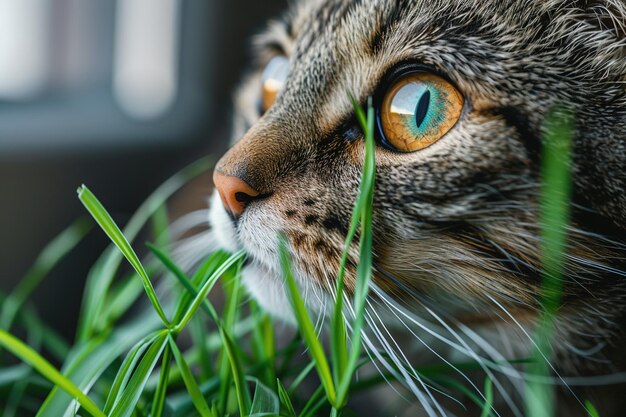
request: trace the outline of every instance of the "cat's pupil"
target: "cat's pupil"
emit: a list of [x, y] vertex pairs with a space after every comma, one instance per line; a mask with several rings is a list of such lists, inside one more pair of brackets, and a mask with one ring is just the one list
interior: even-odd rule
[[419, 100], [416, 106], [415, 113], [415, 119], [418, 129], [424, 121], [425, 118], [428, 111], [429, 106], [430, 102], [430, 91], [427, 89], [422, 95]]

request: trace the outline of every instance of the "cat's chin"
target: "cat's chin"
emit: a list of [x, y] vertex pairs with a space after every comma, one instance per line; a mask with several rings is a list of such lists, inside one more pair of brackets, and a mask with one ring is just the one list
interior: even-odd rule
[[237, 237], [237, 233], [231, 219], [223, 208], [219, 195], [215, 193], [211, 196], [209, 215], [209, 221], [218, 245], [225, 250], [232, 252], [244, 249], [252, 256], [242, 270], [242, 282], [249, 293], [258, 303], [261, 307], [274, 317], [294, 325], [295, 321], [287, 296], [282, 278], [272, 269], [254, 257], [254, 252], [241, 243]]
[[[254, 216], [240, 220], [238, 231], [223, 207], [219, 195], [214, 192], [210, 202], [209, 219], [218, 247], [233, 252], [243, 249], [247, 253], [248, 260], [242, 270], [242, 281], [249, 294], [257, 301], [259, 305], [274, 317], [291, 324], [296, 323], [290, 303], [283, 278], [277, 252], [271, 248], [278, 248], [277, 231], [269, 225], [279, 223], [271, 214], [258, 213]], [[309, 310], [314, 314], [319, 315], [329, 314], [325, 307], [332, 304], [326, 299], [326, 295], [316, 286], [310, 284], [313, 280], [304, 276], [294, 263], [293, 271], [301, 293]]]
[[284, 283], [280, 277], [260, 263], [254, 261], [245, 266], [242, 271], [242, 281], [245, 287], [250, 294], [264, 310], [274, 317], [292, 325], [296, 323], [289, 300], [285, 291]]

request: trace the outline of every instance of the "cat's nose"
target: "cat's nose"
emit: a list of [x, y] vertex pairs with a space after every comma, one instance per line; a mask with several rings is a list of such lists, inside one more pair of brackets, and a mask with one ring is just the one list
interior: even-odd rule
[[214, 170], [213, 179], [216, 188], [220, 196], [225, 209], [235, 216], [238, 217], [244, 212], [246, 205], [261, 194], [246, 182], [238, 177], [226, 175]]

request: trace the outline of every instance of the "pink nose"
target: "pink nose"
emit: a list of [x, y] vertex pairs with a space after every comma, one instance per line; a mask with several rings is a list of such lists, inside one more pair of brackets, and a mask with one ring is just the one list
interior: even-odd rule
[[260, 194], [247, 183], [238, 177], [225, 175], [214, 170], [213, 179], [214, 183], [226, 210], [236, 216], [240, 216], [244, 211], [247, 204]]

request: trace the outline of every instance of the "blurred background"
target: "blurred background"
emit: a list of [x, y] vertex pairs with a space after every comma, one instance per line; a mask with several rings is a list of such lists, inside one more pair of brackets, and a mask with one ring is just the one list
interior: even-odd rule
[[[204, 155], [211, 154], [217, 158], [226, 150], [229, 137], [232, 92], [245, 71], [251, 54], [250, 37], [262, 30], [267, 19], [279, 15], [286, 5], [285, 0], [0, 0], [0, 292], [12, 289], [32, 264], [40, 250], [57, 234], [78, 217], [87, 214], [75, 195], [80, 183], [86, 183], [105, 205], [117, 222], [123, 225], [138, 206], [161, 182], [186, 165]], [[71, 339], [76, 324], [86, 272], [107, 244], [105, 235], [97, 231], [89, 236], [38, 288], [34, 298], [41, 316], [50, 324]], [[171, 205], [174, 215], [205, 206], [211, 183], [208, 173], [190, 184]]]

